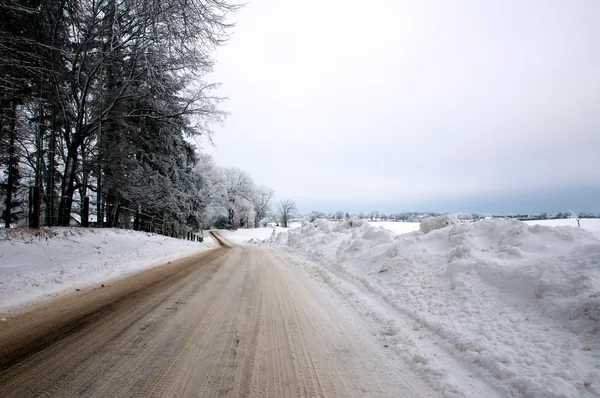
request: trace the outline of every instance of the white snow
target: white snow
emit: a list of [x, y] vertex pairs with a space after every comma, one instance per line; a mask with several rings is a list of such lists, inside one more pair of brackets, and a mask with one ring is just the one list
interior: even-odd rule
[[148, 233], [115, 229], [53, 228], [47, 228], [34, 233], [24, 229], [10, 230], [1, 230], [0, 243], [0, 314], [17, 311], [24, 306], [50, 297], [63, 292], [101, 283], [201, 251], [213, 248], [215, 243], [209, 238], [201, 243], [172, 238]]
[[[402, 234], [420, 230], [420, 222], [369, 222], [369, 224], [375, 227], [382, 227], [397, 234]], [[529, 225], [558, 226], [566, 226], [577, 227], [577, 220], [573, 218], [568, 219], [541, 220], [533, 221], [524, 221]], [[600, 219], [596, 218], [585, 218], [580, 220], [581, 227], [593, 233], [600, 239]]]
[[[563, 226], [578, 227], [577, 220], [574, 218], [567, 219], [540, 220], [534, 221], [524, 221], [529, 225], [539, 225], [555, 227], [556, 226]], [[600, 219], [596, 218], [584, 218], [580, 220], [581, 228], [585, 229], [591, 232], [595, 235], [600, 239]]]
[[277, 227], [265, 227], [263, 228], [256, 228], [232, 230], [218, 230], [219, 234], [231, 242], [239, 244], [254, 243], [269, 238], [275, 230], [275, 233], [283, 232], [288, 230], [287, 228]]
[[402, 234], [420, 230], [420, 222], [369, 222], [369, 224], [375, 227], [382, 227], [397, 234]]
[[440, 229], [448, 226], [457, 224], [459, 223], [458, 219], [456, 215], [443, 215], [441, 216], [433, 217], [429, 217], [423, 220], [420, 224], [420, 231], [424, 233], [428, 233], [434, 230]]
[[360, 220], [339, 223], [319, 220], [296, 229], [274, 234], [263, 243], [288, 252], [292, 260], [315, 278], [327, 284], [373, 323], [375, 335], [418, 371], [433, 386], [448, 396], [600, 397], [600, 240], [584, 228], [580, 228], [531, 225], [513, 220], [496, 219], [453, 225], [424, 234], [419, 231], [398, 235]]

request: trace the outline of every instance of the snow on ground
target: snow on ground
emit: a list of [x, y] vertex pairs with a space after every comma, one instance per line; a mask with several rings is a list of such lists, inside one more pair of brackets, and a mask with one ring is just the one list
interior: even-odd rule
[[33, 233], [27, 229], [0, 230], [0, 313], [5, 315], [35, 301], [39, 301], [63, 292], [101, 283], [201, 251], [214, 248], [214, 241], [210, 238], [201, 243], [171, 238], [160, 235], [128, 230], [109, 229], [59, 228], [48, 228]]
[[[559, 219], [547, 220], [525, 221], [528, 225], [540, 225], [553, 227], [558, 226], [563, 226], [578, 227], [577, 220], [573, 218], [568, 219]], [[596, 218], [584, 218], [580, 220], [581, 228], [585, 229], [591, 232], [595, 235], [600, 239], [600, 219]]]
[[418, 231], [420, 227], [420, 223], [416, 222], [369, 222], [370, 225], [374, 227], [382, 227], [388, 230], [397, 234], [402, 234], [411, 232]]
[[261, 240], [269, 238], [274, 232], [277, 233], [283, 232], [288, 230], [287, 228], [277, 227], [265, 227], [263, 228], [256, 228], [232, 230], [218, 230], [219, 234], [228, 240], [233, 243], [240, 244], [255, 243]]
[[450, 226], [424, 234], [419, 231], [398, 235], [363, 221], [341, 222], [316, 221], [300, 228], [273, 235], [263, 243], [286, 251], [290, 259], [315, 278], [329, 285], [375, 325], [374, 333], [401, 358], [408, 362], [433, 386], [448, 396], [600, 397], [600, 240], [584, 228], [531, 225], [514, 220], [495, 219]]
[[[418, 231], [420, 227], [420, 223], [416, 222], [369, 222], [370, 225], [376, 227], [382, 227], [397, 234], [401, 234]], [[558, 226], [566, 226], [577, 227], [577, 219], [555, 219], [553, 220], [524, 221], [529, 225]], [[596, 235], [600, 240], [600, 219], [594, 218], [590, 219], [580, 219], [581, 227], [588, 230]]]

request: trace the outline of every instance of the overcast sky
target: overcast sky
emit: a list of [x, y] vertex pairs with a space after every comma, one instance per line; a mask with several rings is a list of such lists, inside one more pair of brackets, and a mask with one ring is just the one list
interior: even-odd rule
[[562, 206], [583, 207], [575, 210], [600, 211], [600, 1], [519, 1], [457, 1], [252, 0], [233, 17], [237, 23], [229, 44], [216, 52], [217, 65], [209, 80], [223, 82], [221, 93], [231, 98], [222, 107], [231, 113], [224, 126], [215, 128], [215, 148], [203, 146], [221, 165], [238, 167], [249, 172], [256, 182], [274, 188], [279, 198], [294, 198], [303, 212], [314, 209], [355, 211], [372, 209], [503, 212], [564, 210]]

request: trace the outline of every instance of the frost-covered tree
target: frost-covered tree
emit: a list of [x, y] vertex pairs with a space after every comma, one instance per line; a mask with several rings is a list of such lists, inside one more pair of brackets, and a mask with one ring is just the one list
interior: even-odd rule
[[295, 202], [289, 199], [286, 199], [281, 201], [278, 205], [278, 210], [281, 223], [283, 227], [287, 228], [289, 220], [297, 211], [296, 207]]
[[[0, 166], [9, 175], [3, 179], [6, 192], [14, 192], [17, 173], [8, 160], [17, 157], [25, 172], [33, 176], [32, 183], [43, 189], [48, 223], [68, 224], [75, 203], [91, 193], [95, 193], [99, 222], [117, 220], [120, 207], [139, 205], [155, 215], [183, 222], [197, 222], [201, 202], [196, 201], [194, 175], [191, 171], [196, 161], [193, 148], [183, 140], [185, 136], [210, 135], [210, 123], [222, 120], [224, 113], [217, 108], [220, 99], [211, 93], [215, 85], [203, 83], [203, 78], [212, 68], [211, 52], [226, 41], [230, 26], [226, 21], [227, 15], [238, 7], [221, 0], [158, 1], [154, 0], [62, 0], [12, 0], [0, 4], [0, 137], [9, 149], [12, 113], [21, 113], [33, 125], [19, 147], [24, 151], [17, 155], [7, 150]], [[12, 203], [13, 194], [4, 198]]]
[[242, 228], [249, 228], [253, 226], [255, 213], [254, 208], [254, 204], [249, 200], [243, 198], [237, 201], [235, 206], [236, 210], [237, 217], [239, 221], [238, 226]]
[[317, 220], [315, 219], [323, 218], [327, 218], [327, 216], [325, 213], [317, 211], [313, 211], [308, 215], [310, 223], [311, 222]]
[[202, 223], [202, 228], [207, 228], [212, 225], [222, 225], [223, 218], [227, 221], [226, 185], [223, 171], [209, 154], [201, 153], [198, 155], [197, 162], [194, 169], [198, 199], [201, 205]]
[[3, 170], [2, 176], [0, 176], [0, 193], [4, 200], [2, 213], [2, 217], [6, 228], [10, 227], [12, 223], [17, 222], [22, 211], [20, 208], [22, 203], [19, 199], [19, 192], [21, 185], [22, 173], [19, 160], [22, 156], [21, 150], [19, 146], [19, 140], [18, 115], [16, 103], [13, 102], [11, 112], [3, 112], [0, 127], [0, 164]]
[[250, 176], [245, 172], [236, 168], [225, 168], [223, 172], [224, 173], [225, 195], [229, 228], [234, 229], [239, 226], [239, 219], [236, 215], [246, 202], [250, 202], [254, 192], [254, 184]]
[[265, 218], [270, 209], [270, 202], [274, 195], [274, 190], [265, 186], [261, 186], [257, 188], [252, 196], [252, 201], [254, 208], [254, 227], [256, 228], [260, 227], [260, 220]]

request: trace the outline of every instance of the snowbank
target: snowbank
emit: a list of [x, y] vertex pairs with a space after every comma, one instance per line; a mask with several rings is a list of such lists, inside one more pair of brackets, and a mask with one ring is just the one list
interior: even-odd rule
[[276, 233], [283, 232], [288, 230], [287, 228], [277, 227], [264, 227], [266, 228], [261, 228], [239, 229], [234, 231], [228, 230], [219, 230], [219, 234], [231, 242], [239, 244], [254, 243], [268, 238], [275, 232]]
[[370, 225], [374, 227], [382, 227], [388, 230], [397, 234], [402, 234], [420, 230], [420, 222], [369, 222]]
[[[524, 221], [529, 225], [556, 226], [563, 226], [578, 227], [577, 219], [573, 218], [567, 219], [558, 219], [546, 220]], [[600, 219], [596, 218], [584, 218], [580, 220], [581, 228], [585, 229], [591, 232], [600, 239]]]
[[427, 218], [420, 222], [420, 232], [426, 233], [452, 225], [458, 224], [459, 222], [456, 215], [441, 215], [443, 216], [431, 217]]
[[213, 239], [207, 239], [202, 243], [170, 238], [159, 235], [127, 230], [108, 229], [60, 228], [52, 228], [33, 233], [27, 229], [1, 230], [0, 243], [0, 313], [6, 313], [35, 301], [42, 300], [62, 292], [104, 282], [204, 250], [214, 248]]
[[[440, 349], [497, 387], [502, 394], [532, 397], [579, 397], [600, 396], [600, 241], [585, 228], [532, 226], [518, 221], [497, 219], [453, 225], [424, 234], [420, 231], [400, 235], [362, 223], [335, 223], [319, 220], [297, 229], [273, 235], [264, 243], [310, 259], [318, 274], [340, 289], [352, 284], [369, 293], [372, 299], [392, 308], [400, 317], [374, 317], [382, 323], [382, 338], [406, 359], [412, 361], [430, 378], [446, 388], [453, 372], [451, 362], [441, 360]], [[351, 288], [344, 288], [350, 300], [359, 300]], [[461, 388], [448, 389], [461, 396]], [[434, 342], [428, 350], [424, 341]], [[372, 316], [372, 311], [365, 310], [365, 316]], [[413, 324], [410, 331], [404, 326]]]

